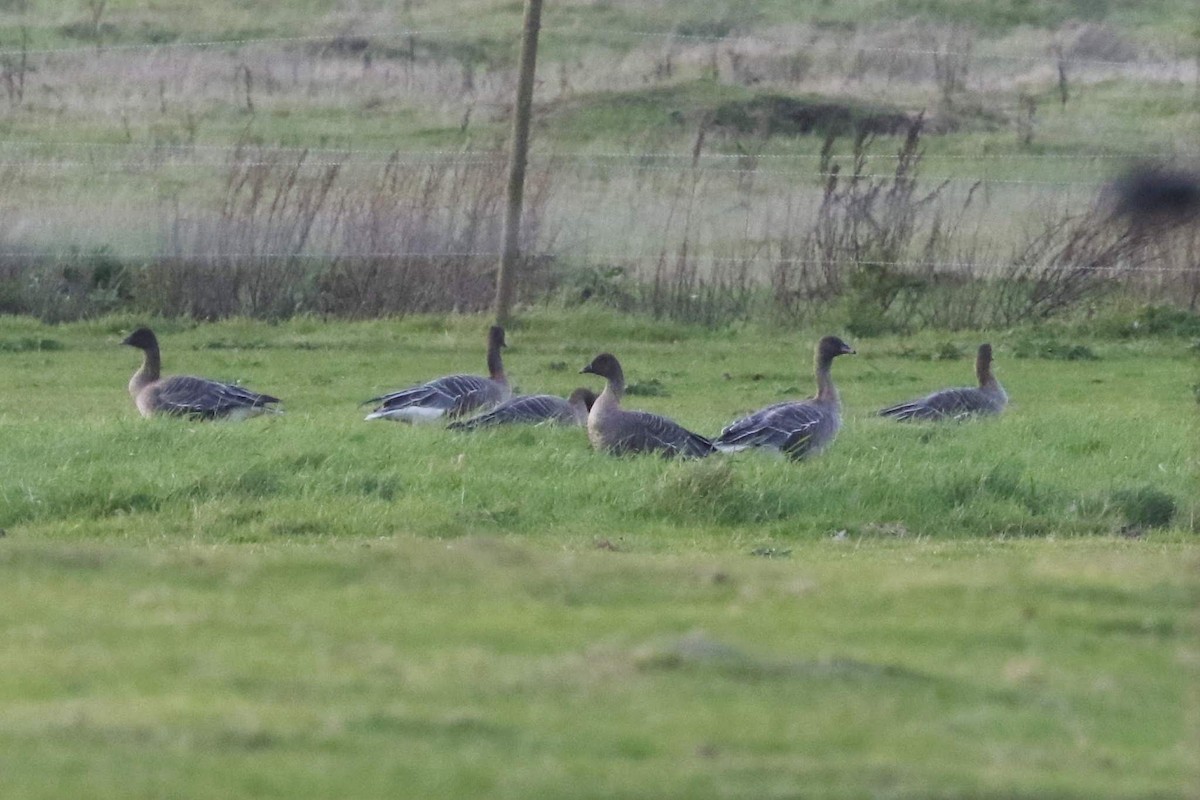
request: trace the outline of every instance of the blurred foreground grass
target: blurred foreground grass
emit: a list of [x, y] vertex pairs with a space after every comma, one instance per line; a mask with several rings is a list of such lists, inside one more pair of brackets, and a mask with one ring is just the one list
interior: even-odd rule
[[6, 797], [652, 797], [933, 796], [1078, 797], [1188, 797], [1196, 778], [1196, 551], [1189, 546], [1103, 539], [927, 542], [887, 540], [802, 542], [786, 558], [756, 559], [735, 551], [709, 555], [569, 550], [489, 536], [437, 541], [399, 537], [383, 541], [124, 548], [107, 544], [7, 542], [0, 552], [1, 618], [6, 641], [0, 657], [0, 791]]

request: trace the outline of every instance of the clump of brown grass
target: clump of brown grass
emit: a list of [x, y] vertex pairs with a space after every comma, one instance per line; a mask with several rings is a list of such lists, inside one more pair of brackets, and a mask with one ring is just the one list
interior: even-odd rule
[[[372, 181], [342, 182], [338, 161], [310, 165], [304, 153], [289, 159], [269, 152], [239, 151], [232, 159], [216, 213], [187, 215], [177, 210], [166, 233], [164, 252], [145, 274], [141, 288], [144, 301], [159, 313], [211, 319], [236, 315], [275, 318], [307, 311], [360, 318], [427, 311], [479, 311], [491, 300], [504, 197], [503, 161], [495, 158], [436, 160], [420, 164], [404, 163], [394, 155]], [[530, 180], [525, 220], [526, 245], [542, 235], [540, 210], [546, 202], [550, 184], [544, 173]], [[522, 291], [537, 292], [535, 270]]]
[[142, 289], [146, 301], [160, 313], [209, 319], [239, 315], [273, 318], [287, 316], [305, 309], [304, 285], [312, 270], [310, 243], [327, 236], [332, 222], [327, 207], [340, 169], [336, 164], [324, 163], [309, 169], [306, 152], [288, 157], [272, 151], [240, 149], [232, 154], [216, 213], [186, 214], [177, 210], [165, 235], [164, 249], [156, 264], [146, 270]]

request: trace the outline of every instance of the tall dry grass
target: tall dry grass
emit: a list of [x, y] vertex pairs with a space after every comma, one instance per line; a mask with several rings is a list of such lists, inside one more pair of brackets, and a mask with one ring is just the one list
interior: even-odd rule
[[[944, 180], [927, 187], [923, 172], [922, 118], [916, 118], [882, 173], [873, 164], [880, 140], [857, 134], [842, 157], [835, 137], [827, 138], [820, 161], [822, 185], [793, 185], [775, 205], [763, 203], [756, 157], [747, 155], [732, 176], [709, 173], [696, 164], [646, 173], [636, 192], [622, 196], [630, 222], [623, 230], [592, 235], [561, 212], [576, 185], [563, 186], [573, 170], [549, 160], [530, 173], [520, 302], [597, 303], [715, 327], [740, 319], [773, 318], [791, 325], [836, 318], [858, 335], [932, 328], [993, 327], [1049, 318], [1116, 291], [1150, 302], [1165, 300], [1195, 309], [1200, 296], [1194, 229], [1132, 227], [1097, 203], [1081, 210], [1076, 203], [1037, 206], [1006, 242], [993, 232], [991, 201], [979, 186], [957, 193]], [[244, 147], [231, 155], [218, 193], [207, 210], [181, 203], [165, 212], [160, 247], [151, 257], [130, 262], [104, 250], [0, 258], [0, 310], [58, 320], [129, 309], [209, 320], [238, 315], [274, 319], [306, 312], [354, 318], [424, 312], [485, 310], [492, 300], [504, 194], [503, 160], [493, 153], [436, 158], [419, 163], [395, 156], [372, 173], [349, 175], [338, 158], [316, 162], [305, 154]], [[621, 233], [629, 235], [627, 256], [618, 251]], [[714, 189], [730, 187], [716, 205]]]
[[887, 174], [877, 174], [871, 165], [874, 137], [856, 134], [845, 158], [834, 158], [836, 137], [827, 137], [819, 164], [825, 181], [816, 208], [793, 192], [770, 237], [748, 229], [723, 248], [706, 239], [706, 221], [696, 219], [705, 204], [698, 197], [701, 177], [693, 170], [680, 173], [663, 224], [664, 234], [672, 231], [677, 244], [661, 250], [648, 267], [636, 260], [610, 259], [605, 269], [583, 272], [580, 298], [668, 318], [709, 325], [770, 316], [793, 325], [839, 317], [852, 333], [870, 335], [932, 327], [945, 329], [986, 328], [1043, 320], [1071, 311], [1108, 294], [1122, 292], [1149, 303], [1179, 298], [1181, 290], [1194, 309], [1200, 277], [1185, 265], [1195, 263], [1197, 233], [1188, 227], [1146, 229], [1132, 226], [1113, 214], [1101, 196], [1081, 208], [1076, 204], [1038, 204], [1007, 243], [988, 230], [989, 202], [979, 182], [963, 194], [950, 194], [947, 180], [926, 188], [921, 178], [923, 117], [913, 119]]
[[[393, 156], [371, 181], [341, 181], [337, 161], [307, 169], [307, 154], [286, 158], [269, 152], [245, 150], [233, 154], [217, 210], [211, 213], [175, 212], [164, 234], [164, 251], [144, 271], [139, 287], [142, 301], [159, 313], [209, 319], [240, 315], [276, 319], [302, 312], [361, 317], [436, 311], [480, 311], [490, 304], [503, 214], [504, 176], [502, 160], [483, 154], [477, 162], [452, 158], [415, 165]], [[523, 248], [549, 249], [553, 238], [542, 223], [551, 185], [546, 172], [533, 174], [527, 194]], [[528, 298], [540, 294], [538, 258], [527, 258], [522, 294]]]

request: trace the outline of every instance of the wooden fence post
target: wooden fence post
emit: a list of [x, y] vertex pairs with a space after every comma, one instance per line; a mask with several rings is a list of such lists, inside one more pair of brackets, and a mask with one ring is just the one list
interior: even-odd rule
[[526, 0], [520, 62], [520, 70], [516, 97], [507, 187], [507, 201], [504, 225], [504, 237], [496, 284], [495, 312], [497, 324], [506, 325], [510, 320], [516, 277], [515, 273], [520, 256], [520, 240], [523, 197], [529, 142], [529, 134], [542, 0]]

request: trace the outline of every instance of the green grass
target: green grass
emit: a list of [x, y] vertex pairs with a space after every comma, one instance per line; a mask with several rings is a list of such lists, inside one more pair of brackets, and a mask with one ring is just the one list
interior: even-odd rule
[[[752, 453], [691, 463], [595, 455], [580, 430], [530, 429], [467, 434], [362, 421], [358, 400], [438, 374], [482, 370], [482, 319], [438, 316], [363, 323], [156, 322], [168, 369], [237, 380], [284, 397], [287, 414], [237, 425], [138, 419], [123, 387], [138, 355], [116, 344], [139, 320], [127, 316], [56, 327], [0, 316], [0, 798], [739, 797], [1195, 797], [1200, 791], [1200, 580], [1196, 317], [1158, 312], [1070, 327], [865, 339], [836, 366], [847, 425], [827, 455], [798, 465]], [[720, 106], [778, 93], [930, 113], [925, 186], [945, 177], [1101, 183], [1125, 153], [1187, 151], [1196, 115], [1187, 82], [1073, 63], [1070, 102], [1062, 108], [1045, 33], [1081, 20], [1106, 23], [1120, 37], [1188, 64], [1198, 19], [1188, 0], [814, 2], [673, 2], [547, 4], [534, 161], [555, 155], [691, 153], [700, 125]], [[373, 65], [301, 42], [157, 51], [111, 48], [93, 62], [86, 3], [0, 3], [0, 48], [15, 69], [24, 26], [31, 48], [83, 48], [75, 54], [31, 54], [25, 97], [0, 119], [8, 160], [80, 162], [59, 167], [13, 165], [6, 182], [9, 248], [155, 253], [176, 201], [185, 217], [214, 208], [224, 167], [168, 164], [63, 143], [233, 145], [456, 151], [493, 148], [509, 134], [505, 105], [521, 4], [504, 0], [392, 3], [111, 0], [100, 28], [105, 45], [371, 33]], [[508, 369], [522, 390], [563, 392], [594, 381], [576, 373], [599, 350], [614, 350], [644, 392], [629, 401], [710, 434], [746, 410], [811, 392], [811, 343], [826, 330], [700, 329], [582, 310], [532, 313], [509, 333]], [[670, 251], [671, 226], [648, 227], [679, 198], [620, 162], [566, 162], [556, 174], [553, 228], [586, 229], [601, 253], [626, 236], [636, 252]], [[898, 426], [872, 416], [884, 404], [971, 379], [970, 352], [987, 337], [1014, 403], [1002, 418], [958, 426]], [[947, 115], [935, 83], [880, 60], [859, 82], [854, 49], [930, 46], [890, 37], [910, 22], [966, 25], [975, 53], [966, 90]], [[800, 157], [759, 162], [746, 219], [763, 219], [813, 175], [821, 139], [708, 129], [702, 153]], [[816, 55], [802, 80], [755, 82], [763, 42], [809, 23], [846, 59]], [[985, 227], [1004, 238], [1050, 189], [999, 184]], [[728, 226], [732, 190], [713, 178], [702, 197], [710, 246], [744, 242], [752, 226]], [[1018, 91], [1039, 97], [1032, 146], [1019, 145], [1013, 120]], [[748, 78], [703, 37], [728, 35], [747, 53]], [[416, 28], [421, 73], [411, 77], [401, 28]], [[897, 143], [881, 136], [869, 172], [886, 172]], [[234, 68], [253, 70], [253, 113]], [[375, 174], [358, 165], [341, 180], [367, 185]], [[1041, 67], [989, 56], [1042, 58]], [[724, 59], [713, 82], [708, 49]], [[477, 90], [461, 90], [470, 63]]]
[[401, 538], [307, 546], [282, 542], [258, 546], [171, 544], [150, 549], [9, 542], [0, 554], [7, 646], [0, 661], [0, 738], [7, 762], [0, 783], [5, 797], [389, 797], [831, 797], [835, 796], [1184, 797], [1194, 776], [1194, 708], [1180, 704], [1198, 676], [1183, 654], [1194, 645], [1195, 551], [1180, 544], [1099, 540], [944, 543], [874, 540], [801, 543], [787, 559], [763, 560], [732, 552], [716, 555], [568, 550], [493, 536], [437, 541]]
[[[967, 337], [868, 341], [859, 357], [840, 359], [836, 371], [847, 409], [847, 427], [831, 455], [798, 469], [750, 454], [698, 464], [596, 459], [579, 430], [508, 430], [470, 435], [384, 424], [363, 425], [357, 400], [449, 371], [480, 371], [479, 321], [436, 319], [324, 326], [307, 320], [278, 326], [236, 322], [163, 333], [167, 369], [237, 380], [284, 398], [288, 414], [242, 426], [140, 420], [121, 387], [137, 362], [136, 352], [115, 345], [124, 320], [51, 329], [19, 323], [0, 335], [0, 352], [11, 385], [30, 395], [0, 415], [11, 472], [0, 476], [1, 526], [62, 538], [98, 525], [124, 537], [187, 535], [214, 542], [271, 539], [284, 533], [351, 535], [509, 533], [588, 540], [596, 529], [650, 528], [649, 539], [682, 528], [715, 546], [749, 530], [762, 541], [797, 539], [896, 523], [917, 537], [1111, 532], [1124, 523], [1114, 493], [1136, 492], [1150, 483], [1178, 504], [1173, 525], [1195, 527], [1192, 391], [1195, 358], [1174, 338], [1080, 343], [1021, 331], [995, 336], [1002, 378], [1014, 400], [1010, 414], [975, 425], [942, 427], [898, 426], [872, 416], [875, 408], [943, 386], [970, 382], [970, 359], [929, 361], [930, 355], [972, 351], [976, 341]], [[513, 333], [507, 364], [521, 390], [563, 392], [590, 381], [576, 371], [601, 349], [618, 352], [632, 381], [657, 387], [654, 396], [634, 396], [629, 403], [667, 414], [707, 435], [753, 407], [811, 393], [811, 335], [780, 337], [752, 330], [707, 332], [584, 313], [594, 331], [579, 337], [569, 316], [546, 314]], [[514, 464], [539, 491], [518, 492], [493, 476], [509, 474]], [[64, 420], [55, 408], [55, 397], [69, 397], [73, 412]]]
[[[1197, 686], [1196, 354], [1182, 337], [1102, 338], [1077, 329], [990, 333], [1013, 405], [1001, 419], [944, 427], [898, 426], [870, 416], [881, 404], [969, 378], [976, 335], [861, 340], [835, 367], [849, 419], [828, 454], [800, 465], [751, 454], [687, 464], [593, 454], [580, 430], [526, 429], [473, 434], [361, 421], [360, 398], [436, 374], [482, 368], [482, 319], [432, 317], [358, 324], [158, 323], [167, 369], [238, 379], [286, 398], [287, 414], [233, 425], [138, 419], [123, 388], [137, 354], [116, 344], [129, 318], [51, 327], [12, 317], [0, 320], [0, 631], [0, 796], [23, 797], [386, 797], [841, 797], [846, 796], [1187, 797], [1198, 784]], [[810, 391], [809, 351], [816, 332], [708, 331], [583, 311], [572, 317], [541, 311], [510, 331], [506, 367], [523, 389], [563, 391], [589, 380], [575, 371], [602, 348], [621, 355], [630, 378], [657, 388], [631, 400], [710, 434], [742, 410]], [[1052, 337], [1096, 356], [1072, 362], [1023, 343]]]

